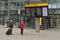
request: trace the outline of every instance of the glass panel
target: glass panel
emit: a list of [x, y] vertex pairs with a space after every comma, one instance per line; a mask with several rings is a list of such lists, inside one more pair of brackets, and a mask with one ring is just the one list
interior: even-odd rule
[[58, 14], [58, 10], [54, 9], [50, 9], [49, 12], [49, 14]]
[[30, 22], [31, 27], [34, 29], [35, 29], [35, 18], [33, 17], [31, 17]]
[[57, 3], [57, 8], [60, 8], [60, 3]]
[[58, 14], [60, 14], [60, 10], [58, 10]]
[[56, 3], [50, 5], [52, 5], [52, 8], [56, 8]]
[[1, 10], [4, 9], [5, 2], [4, 1], [0, 1], [0, 8]]
[[3, 1], [9, 1], [7, 0], [0, 0]]
[[8, 11], [4, 11], [4, 15], [7, 16], [8, 15]]
[[1, 18], [0, 16], [0, 24], [3, 25], [4, 25], [4, 18], [3, 17]]
[[49, 4], [48, 7], [51, 8], [51, 4]]
[[7, 16], [8, 12], [6, 11], [0, 11], [0, 16]]
[[37, 8], [37, 13], [34, 14], [38, 17], [42, 16], [42, 13], [41, 8]]
[[17, 3], [17, 6], [19, 6], [19, 3]]
[[55, 14], [58, 14], [58, 10], [55, 10]]
[[15, 10], [11, 10], [10, 13], [11, 17], [12, 16], [14, 15], [15, 17], [18, 13], [19, 12]]
[[16, 9], [16, 3], [15, 2], [11, 2], [10, 6], [12, 10], [13, 9]]
[[60, 28], [60, 19], [57, 19], [56, 22], [56, 28]]
[[19, 1], [18, 3], [15, 4], [17, 4], [16, 7], [18, 10], [20, 7]]
[[0, 15], [3, 14], [2, 11], [0, 11]]
[[8, 2], [5, 2], [5, 6], [8, 6]]
[[49, 9], [49, 14], [53, 14], [51, 9], [50, 11]]
[[28, 29], [32, 28], [35, 28], [35, 18], [30, 16], [26, 17], [25, 18], [25, 28], [30, 28]]
[[1, 18], [0, 20], [0, 25], [1, 23]]
[[30, 8], [26, 8], [26, 12], [27, 16], [30, 16]]
[[24, 17], [26, 15], [25, 12], [25, 10], [21, 10], [21, 13]]
[[48, 12], [47, 7], [44, 7], [42, 8], [43, 16], [48, 16]]
[[31, 8], [31, 15], [34, 16], [35, 16], [35, 8]]
[[60, 0], [56, 0], [56, 3], [60, 3]]
[[4, 4], [6, 10], [7, 8], [8, 10], [8, 2], [5, 2], [5, 6]]

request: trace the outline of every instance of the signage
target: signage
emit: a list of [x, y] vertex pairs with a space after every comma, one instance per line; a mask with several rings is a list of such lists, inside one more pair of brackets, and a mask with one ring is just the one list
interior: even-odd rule
[[48, 16], [47, 7], [43, 7], [42, 9], [43, 15], [44, 16]]

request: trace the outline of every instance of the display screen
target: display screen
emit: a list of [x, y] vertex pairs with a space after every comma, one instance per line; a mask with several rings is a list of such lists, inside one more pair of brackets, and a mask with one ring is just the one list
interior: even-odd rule
[[35, 12], [36, 17], [38, 17], [42, 16], [41, 8], [36, 8], [36, 14]]
[[37, 8], [37, 16], [41, 16], [41, 8]]
[[30, 16], [30, 8], [26, 8], [26, 12], [27, 16]]
[[42, 8], [43, 16], [48, 16], [48, 12], [47, 7], [44, 7]]
[[31, 8], [31, 15], [34, 16], [36, 15], [34, 15], [36, 10], [34, 9], [36, 8]]

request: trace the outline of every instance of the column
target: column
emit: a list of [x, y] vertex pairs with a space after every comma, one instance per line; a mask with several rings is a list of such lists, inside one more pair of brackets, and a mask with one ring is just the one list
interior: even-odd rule
[[10, 0], [8, 0], [8, 16], [10, 19]]
[[36, 32], [40, 32], [40, 22], [39, 24], [40, 18], [35, 18], [35, 30]]

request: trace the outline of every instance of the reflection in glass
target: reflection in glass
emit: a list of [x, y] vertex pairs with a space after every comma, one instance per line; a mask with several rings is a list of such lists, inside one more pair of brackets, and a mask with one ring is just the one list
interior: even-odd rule
[[27, 16], [30, 16], [30, 8], [26, 8], [26, 12]]
[[34, 16], [35, 12], [35, 8], [31, 8], [31, 15]]
[[37, 17], [42, 16], [41, 9], [42, 8], [37, 8], [37, 16], [39, 16]]

